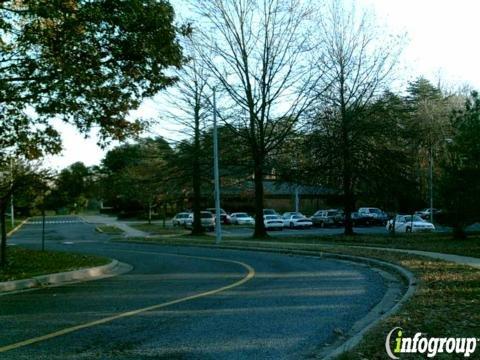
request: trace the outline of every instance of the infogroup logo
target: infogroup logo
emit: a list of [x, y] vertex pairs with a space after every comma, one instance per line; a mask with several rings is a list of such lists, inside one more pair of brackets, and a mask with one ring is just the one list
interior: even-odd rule
[[[434, 358], [438, 353], [459, 354], [463, 354], [463, 356], [468, 358], [475, 352], [479, 339], [473, 338], [446, 338], [425, 337], [419, 332], [414, 335], [414, 337], [404, 337], [402, 328], [396, 327], [388, 333], [385, 344], [386, 352], [391, 359], [397, 360], [401, 354], [412, 353], [427, 354], [427, 358]], [[395, 332], [396, 336], [394, 340], [393, 351], [391, 346], [392, 336]]]

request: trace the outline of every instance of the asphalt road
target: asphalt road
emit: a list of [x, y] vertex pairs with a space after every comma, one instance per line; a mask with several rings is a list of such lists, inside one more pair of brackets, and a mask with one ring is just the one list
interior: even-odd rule
[[[9, 295], [0, 296], [0, 359], [267, 359], [296, 359], [308, 357], [350, 329], [353, 323], [366, 315], [370, 309], [380, 301], [386, 289], [382, 277], [367, 267], [341, 261], [260, 252], [118, 243], [110, 243], [108, 236], [96, 233], [93, 226], [72, 217], [46, 219], [46, 249], [90, 253], [112, 257], [135, 266], [132, 272], [112, 278]], [[40, 247], [41, 224], [28, 224], [10, 239], [10, 243], [31, 247]], [[12, 343], [18, 348], [3, 352]], [[84, 328], [74, 328], [84, 323]]]

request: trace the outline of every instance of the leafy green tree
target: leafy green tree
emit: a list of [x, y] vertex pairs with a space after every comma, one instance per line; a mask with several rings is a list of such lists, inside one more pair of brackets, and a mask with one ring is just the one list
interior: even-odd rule
[[126, 120], [129, 110], [137, 108], [143, 99], [153, 95], [174, 82], [175, 78], [168, 75], [166, 70], [172, 66], [179, 67], [182, 62], [181, 49], [176, 39], [179, 29], [173, 25], [174, 13], [168, 1], [141, 0], [113, 1], [62, 0], [56, 1], [36, 0], [30, 1], [5, 0], [0, 5], [0, 157], [18, 154], [35, 159], [46, 153], [54, 153], [60, 150], [59, 135], [49, 122], [54, 116], [74, 125], [83, 133], [88, 134], [92, 128], [97, 129], [102, 144], [110, 138], [123, 139], [141, 128], [141, 122]]
[[480, 98], [478, 92], [472, 92], [471, 96], [466, 101], [463, 109], [455, 112], [452, 117], [452, 124], [454, 131], [453, 136], [447, 144], [447, 156], [442, 165], [443, 172], [440, 183], [440, 192], [443, 203], [449, 214], [449, 221], [454, 227], [454, 235], [458, 238], [465, 238], [464, 227], [470, 223], [480, 219], [480, 208], [477, 203], [480, 198], [480, 144], [478, 140], [480, 136]]
[[91, 194], [92, 182], [90, 169], [85, 166], [82, 162], [76, 162], [60, 172], [56, 178], [54, 187], [51, 193], [48, 197], [48, 207], [53, 208], [57, 210], [61, 208], [68, 208], [70, 211], [77, 212], [83, 209], [87, 205], [86, 203]]
[[[139, 120], [133, 121], [126, 120], [129, 111], [138, 107], [143, 99], [150, 97], [174, 82], [175, 78], [168, 74], [168, 68], [181, 66], [183, 60], [181, 49], [176, 38], [179, 32], [189, 32], [186, 28], [179, 29], [173, 25], [174, 11], [167, 0], [87, 1], [83, 0], [5, 0], [0, 2], [0, 161], [7, 161], [8, 157], [19, 156], [28, 159], [37, 159], [48, 153], [58, 153], [61, 149], [60, 136], [50, 122], [54, 117], [74, 125], [81, 133], [88, 134], [93, 127], [98, 131], [100, 143], [104, 144], [110, 138], [121, 140], [140, 131], [142, 124]], [[4, 187], [0, 197], [4, 198], [12, 192], [12, 187]], [[1, 222], [5, 222], [3, 212]]]
[[102, 170], [104, 174], [101, 183], [102, 190], [104, 199], [113, 204], [116, 209], [122, 211], [131, 211], [138, 208], [146, 210], [150, 222], [152, 209], [156, 202], [165, 197], [171, 190], [170, 172], [169, 167], [170, 161], [173, 156], [173, 152], [168, 143], [160, 137], [156, 139], [143, 139], [136, 143], [123, 145], [110, 150], [102, 162]]

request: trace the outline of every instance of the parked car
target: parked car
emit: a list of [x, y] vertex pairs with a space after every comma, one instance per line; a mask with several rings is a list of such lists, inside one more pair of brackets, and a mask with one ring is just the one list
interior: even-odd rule
[[372, 220], [371, 218], [364, 215], [365, 214], [360, 214], [357, 212], [352, 212], [351, 215], [351, 220], [354, 227], [363, 226], [368, 226], [372, 225]]
[[264, 224], [266, 229], [269, 230], [283, 230], [284, 224], [282, 217], [278, 215], [264, 215]]
[[[231, 219], [230, 217], [225, 210], [221, 209], [220, 210], [220, 220], [222, 224], [229, 224], [231, 223]], [[216, 209], [214, 208], [208, 208], [205, 210], [210, 212], [215, 216], [216, 214]]]
[[367, 207], [363, 207], [358, 209], [358, 213], [360, 217], [365, 217], [370, 218], [370, 225], [384, 225], [387, 223], [388, 219], [388, 214], [387, 214], [380, 209], [379, 208]]
[[252, 217], [246, 213], [242, 212], [236, 212], [238, 213], [234, 213], [230, 214], [231, 222], [231, 224], [246, 225], [254, 225], [255, 221], [253, 217]]
[[329, 226], [340, 226], [343, 222], [343, 214], [340, 210], [334, 209], [330, 209], [328, 210], [319, 210], [313, 214], [310, 218], [314, 226], [318, 226], [322, 227]]
[[309, 228], [313, 226], [313, 224], [311, 220], [302, 215], [298, 215], [294, 214], [287, 217], [283, 217], [283, 225], [284, 227], [297, 228]]
[[[415, 212], [415, 215], [417, 215], [421, 217], [422, 219], [429, 220], [431, 219], [431, 214], [430, 216], [431, 210], [430, 208], [426, 208], [422, 210], [420, 210]], [[435, 219], [435, 216], [441, 214], [442, 212], [441, 210], [433, 208], [433, 215]]]
[[298, 212], [286, 212], [282, 214], [283, 219], [285, 219], [289, 218], [293, 215], [302, 216], [300, 217], [305, 217], [302, 213]]
[[280, 215], [273, 209], [263, 209], [263, 213], [264, 217], [266, 215]]
[[424, 220], [418, 215], [397, 215], [395, 218], [388, 221], [386, 227], [388, 231], [393, 231], [394, 227], [396, 232], [427, 232], [435, 230], [435, 226], [431, 223]]
[[190, 214], [191, 213], [185, 212], [180, 212], [182, 213], [177, 213], [172, 219], [172, 224], [174, 227], [177, 226], [185, 226], [187, 221]]
[[[201, 211], [201, 224], [203, 228], [207, 231], [213, 231], [215, 227], [215, 218], [213, 214], [211, 212], [207, 211]], [[193, 225], [193, 221], [194, 217], [192, 212], [186, 221], [185, 227], [189, 229], [191, 229]]]

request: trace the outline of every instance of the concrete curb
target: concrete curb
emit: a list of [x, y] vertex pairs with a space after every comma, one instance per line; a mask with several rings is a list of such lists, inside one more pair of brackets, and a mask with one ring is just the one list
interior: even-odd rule
[[194, 246], [249, 251], [257, 251], [299, 255], [335, 259], [352, 262], [365, 264], [373, 268], [383, 270], [390, 273], [393, 273], [402, 279], [406, 287], [406, 291], [402, 295], [395, 305], [386, 311], [378, 306], [383, 303], [387, 295], [364, 317], [354, 324], [347, 340], [339, 344], [338, 342], [326, 348], [319, 354], [319, 358], [324, 359], [333, 359], [345, 352], [350, 350], [356, 346], [367, 332], [381, 321], [399, 311], [402, 305], [408, 301], [416, 291], [417, 281], [412, 272], [398, 265], [388, 262], [371, 258], [327, 252], [323, 252], [320, 250], [299, 250], [287, 248], [276, 248], [248, 246], [247, 247], [223, 245], [191, 244], [184, 244], [166, 243], [161, 245], [186, 246]]
[[24, 220], [18, 225], [9, 232], [7, 233], [7, 237], [11, 236], [13, 234], [19, 230], [29, 219], [30, 218], [27, 218]]
[[110, 263], [106, 265], [64, 272], [37, 276], [27, 279], [3, 282], [0, 283], [0, 295], [23, 290], [53, 286], [70, 283], [94, 280], [117, 275], [131, 270], [133, 268], [130, 265], [124, 264], [114, 259]]

